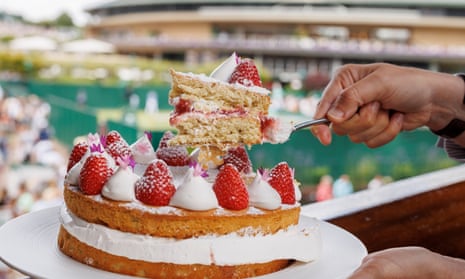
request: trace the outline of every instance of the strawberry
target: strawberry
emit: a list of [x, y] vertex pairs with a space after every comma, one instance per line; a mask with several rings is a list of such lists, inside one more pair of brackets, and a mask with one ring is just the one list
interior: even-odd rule
[[121, 141], [127, 145], [127, 143], [123, 138], [118, 131], [113, 130], [109, 132], [108, 132], [106, 136], [105, 137], [105, 141], [102, 143], [106, 146], [107, 146], [115, 142], [117, 142]]
[[81, 160], [82, 156], [86, 153], [89, 148], [88, 144], [85, 142], [80, 142], [75, 145], [74, 146], [71, 152], [70, 156], [68, 160], [67, 171], [69, 171], [75, 164]]
[[172, 131], [166, 131], [163, 135], [161, 139], [160, 140], [159, 144], [158, 149], [163, 148], [164, 148], [168, 147], [168, 143], [167, 143], [170, 139], [174, 138], [174, 133], [173, 135]]
[[163, 134], [161, 141], [160, 139], [159, 145], [156, 151], [157, 158], [162, 160], [170, 166], [184, 166], [188, 165], [190, 161], [189, 158], [189, 154], [187, 148], [184, 146], [168, 146], [167, 142], [174, 137], [173, 133], [170, 131], [168, 131]]
[[223, 158], [224, 164], [228, 164], [229, 163], [235, 166], [239, 172], [245, 173], [246, 174], [251, 172], [252, 170], [251, 162], [244, 146], [237, 146], [239, 147], [235, 147], [228, 149], [227, 153], [225, 154]]
[[170, 172], [166, 163], [161, 160], [155, 160], [150, 163], [145, 172], [143, 176], [136, 181], [135, 186], [135, 195], [138, 200], [146, 204], [156, 206], [165, 206], [169, 204], [171, 198], [174, 194], [176, 190], [174, 185], [172, 183], [172, 176]]
[[293, 204], [296, 202], [294, 185], [294, 181], [293, 172], [290, 168], [286, 162], [281, 162], [274, 167], [270, 172], [270, 177], [268, 183], [278, 192], [281, 197], [282, 203], [287, 204]]
[[249, 197], [246, 186], [239, 173], [235, 166], [231, 164], [225, 164], [220, 170], [214, 182], [213, 189], [215, 193], [219, 203], [223, 208], [233, 210], [238, 210], [247, 209], [249, 202]]
[[112, 158], [116, 161], [118, 161], [118, 158], [129, 157], [133, 156], [132, 155], [131, 149], [127, 143], [123, 141], [115, 141], [106, 146], [105, 150], [106, 150], [108, 154], [110, 154]]
[[109, 168], [108, 162], [103, 153], [97, 153], [92, 153], [86, 160], [84, 164], [80, 173], [80, 188], [83, 193], [89, 195], [95, 195], [100, 193], [104, 185], [113, 173], [113, 169]]
[[252, 59], [246, 58], [242, 59], [236, 67], [234, 71], [231, 75], [229, 79], [229, 83], [239, 83], [245, 86], [263, 86], [257, 69], [255, 64]]

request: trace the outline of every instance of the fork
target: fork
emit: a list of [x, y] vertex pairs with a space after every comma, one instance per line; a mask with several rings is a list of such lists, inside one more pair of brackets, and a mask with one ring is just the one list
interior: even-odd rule
[[273, 127], [272, 129], [268, 129], [265, 133], [265, 141], [276, 144], [277, 143], [283, 143], [287, 141], [290, 137], [292, 133], [298, 130], [315, 125], [324, 124], [328, 124], [331, 122], [325, 118], [315, 119], [306, 120], [299, 122], [295, 124], [287, 122], [281, 122], [283, 121], [278, 122], [278, 125]]
[[329, 120], [325, 118], [320, 118], [322, 119], [314, 119], [306, 120], [296, 123], [293, 127], [293, 128], [292, 132], [305, 128], [315, 125], [324, 124], [329, 124], [330, 122]]

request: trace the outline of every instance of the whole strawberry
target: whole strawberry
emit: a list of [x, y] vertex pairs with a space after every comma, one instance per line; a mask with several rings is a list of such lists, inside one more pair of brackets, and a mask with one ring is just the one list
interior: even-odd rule
[[220, 170], [214, 182], [213, 189], [215, 193], [219, 203], [223, 208], [233, 210], [242, 210], [247, 208], [249, 203], [249, 197], [246, 186], [241, 177], [236, 167], [230, 164], [225, 164]]
[[268, 183], [278, 192], [281, 197], [282, 204], [293, 204], [296, 202], [294, 185], [294, 181], [293, 172], [290, 168], [286, 162], [281, 162], [274, 167], [270, 172], [270, 177]]
[[135, 195], [137, 199], [143, 203], [154, 206], [165, 206], [169, 204], [171, 198], [174, 194], [176, 190], [174, 185], [172, 183], [172, 176], [166, 163], [161, 160], [155, 160], [148, 166], [143, 176], [136, 181], [135, 186]]
[[106, 146], [105, 150], [106, 150], [108, 154], [110, 154], [112, 158], [116, 161], [120, 158], [127, 157], [131, 157], [132, 153], [130, 148], [128, 144], [124, 141], [114, 141], [116, 142], [112, 142]]
[[102, 143], [106, 146], [107, 146], [115, 142], [122, 141], [127, 144], [127, 143], [123, 138], [118, 131], [113, 130], [109, 132], [108, 132], [105, 137], [105, 141], [102, 141]]
[[86, 153], [89, 148], [88, 144], [85, 142], [80, 142], [76, 144], [75, 144], [71, 152], [70, 156], [68, 160], [67, 171], [69, 171], [75, 164], [81, 160], [82, 156]]
[[239, 64], [236, 67], [234, 71], [231, 75], [229, 79], [229, 83], [237, 83], [241, 84], [245, 86], [263, 86], [256, 66], [253, 60], [248, 58], [245, 58], [240, 60]]
[[160, 139], [159, 145], [156, 151], [157, 158], [162, 160], [170, 166], [184, 166], [188, 165], [190, 161], [189, 158], [189, 154], [187, 148], [184, 146], [169, 146], [167, 143], [170, 139], [174, 137], [173, 133], [170, 131], [168, 131], [163, 134], [161, 141]]
[[230, 148], [224, 156], [223, 158], [224, 164], [231, 164], [235, 166], [239, 172], [246, 174], [251, 172], [252, 170], [252, 165], [246, 150], [244, 146], [237, 146], [239, 147], [234, 147]]
[[97, 152], [93, 152], [86, 160], [84, 164], [80, 173], [80, 188], [83, 193], [89, 195], [95, 195], [100, 193], [104, 185], [113, 173], [113, 169], [110, 168], [107, 159], [103, 153]]

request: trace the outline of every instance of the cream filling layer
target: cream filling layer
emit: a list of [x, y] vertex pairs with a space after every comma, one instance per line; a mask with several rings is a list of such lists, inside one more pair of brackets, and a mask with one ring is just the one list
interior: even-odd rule
[[61, 223], [68, 232], [80, 241], [88, 245], [108, 253], [136, 260], [141, 260], [149, 262], [159, 262], [180, 264], [227, 265], [235, 265], [255, 263], [263, 263], [279, 259], [293, 259], [304, 262], [308, 262], [318, 259], [321, 251], [321, 238], [318, 226], [305, 227], [301, 225], [294, 226], [271, 235], [250, 235], [240, 236], [236, 233], [220, 236], [208, 235], [194, 238], [179, 240], [172, 238], [162, 238], [123, 232], [111, 229], [101, 225], [89, 223], [72, 214], [64, 205], [60, 212]]

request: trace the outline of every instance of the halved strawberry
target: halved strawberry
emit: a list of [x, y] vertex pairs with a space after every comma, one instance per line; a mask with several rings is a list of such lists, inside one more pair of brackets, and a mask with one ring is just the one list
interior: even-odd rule
[[173, 133], [170, 131], [168, 131], [163, 134], [161, 141], [160, 139], [159, 145], [156, 151], [157, 158], [162, 160], [170, 166], [184, 166], [188, 165], [190, 161], [189, 156], [188, 149], [184, 146], [168, 146], [167, 142], [174, 137]]
[[224, 156], [223, 158], [224, 164], [229, 164], [227, 163], [234, 165], [237, 169], [238, 171], [246, 174], [251, 172], [252, 170], [252, 165], [246, 150], [244, 146], [237, 146], [239, 147], [234, 147], [230, 148]]
[[148, 166], [143, 176], [136, 181], [135, 186], [135, 195], [138, 200], [146, 204], [156, 206], [165, 206], [169, 204], [171, 198], [174, 194], [176, 190], [174, 185], [172, 183], [172, 176], [170, 172], [166, 163], [161, 160], [155, 160]]
[[268, 182], [279, 194], [281, 198], [283, 204], [293, 204], [296, 202], [294, 184], [294, 179], [292, 171], [286, 162], [281, 162], [276, 165], [270, 172], [270, 178]]
[[234, 71], [231, 75], [229, 79], [229, 83], [239, 83], [245, 86], [263, 86], [256, 66], [253, 60], [249, 58], [243, 58], [236, 67]]
[[86, 160], [84, 164], [80, 173], [80, 182], [79, 186], [81, 190], [84, 194], [91, 195], [95, 195], [100, 193], [104, 185], [113, 173], [113, 169], [109, 167], [107, 159], [103, 153], [92, 153]]
[[81, 160], [82, 156], [86, 153], [89, 148], [88, 144], [85, 142], [80, 142], [76, 144], [75, 144], [71, 152], [70, 156], [68, 160], [67, 171], [69, 171], [75, 164]]
[[229, 164], [225, 164], [220, 170], [215, 180], [213, 187], [215, 193], [219, 203], [223, 208], [233, 210], [238, 210], [247, 209], [249, 202], [249, 197], [246, 186], [239, 173], [235, 166]]

